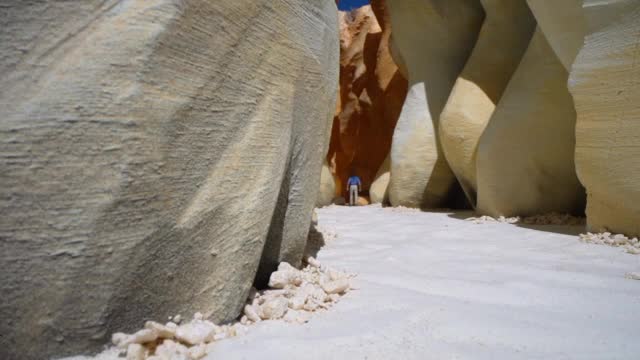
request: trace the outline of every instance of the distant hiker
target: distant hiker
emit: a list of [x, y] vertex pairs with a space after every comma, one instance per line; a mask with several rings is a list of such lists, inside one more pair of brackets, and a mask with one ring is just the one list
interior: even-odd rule
[[360, 190], [361, 192], [361, 181], [359, 177], [354, 175], [348, 179], [347, 188], [347, 189], [349, 193], [349, 205], [352, 206], [358, 205], [357, 204], [359, 193]]

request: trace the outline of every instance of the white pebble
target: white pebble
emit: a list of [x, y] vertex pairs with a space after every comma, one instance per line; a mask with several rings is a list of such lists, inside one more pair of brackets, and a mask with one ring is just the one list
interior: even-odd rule
[[310, 265], [317, 268], [320, 268], [321, 266], [320, 262], [316, 259], [312, 257], [308, 257], [306, 261]]
[[215, 331], [215, 324], [208, 321], [196, 320], [192, 322], [179, 326], [176, 331], [176, 338], [182, 342], [192, 345], [196, 345], [207, 341], [213, 338]]
[[181, 344], [175, 342], [171, 340], [166, 340], [156, 348], [155, 355], [161, 359], [174, 360], [189, 360], [188, 352], [188, 348]]
[[138, 344], [129, 344], [127, 348], [126, 359], [129, 360], [145, 360], [146, 356], [146, 350], [142, 345]]
[[258, 322], [262, 320], [258, 312], [254, 306], [252, 305], [247, 304], [244, 309], [244, 313], [246, 317], [250, 320], [254, 322]]
[[201, 345], [194, 346], [188, 349], [188, 354], [189, 358], [194, 360], [198, 360], [202, 358], [206, 355], [206, 345], [204, 344], [199, 344]]
[[159, 338], [170, 339], [174, 337], [175, 333], [176, 327], [172, 327], [164, 325], [161, 324], [153, 321], [147, 321], [145, 324], [145, 328], [148, 329], [155, 331], [158, 335]]
[[123, 347], [133, 343], [142, 344], [154, 341], [158, 338], [158, 333], [153, 330], [149, 329], [142, 329], [131, 335], [127, 344], [123, 344]]
[[263, 319], [270, 319], [272, 320], [282, 318], [288, 310], [288, 300], [284, 298], [275, 298], [269, 300], [262, 305]]
[[328, 294], [339, 294], [344, 292], [349, 289], [349, 281], [346, 279], [341, 279], [337, 280], [323, 283], [322, 286], [323, 290]]
[[306, 301], [306, 297], [298, 295], [296, 295], [288, 300], [288, 307], [294, 310], [302, 310]]

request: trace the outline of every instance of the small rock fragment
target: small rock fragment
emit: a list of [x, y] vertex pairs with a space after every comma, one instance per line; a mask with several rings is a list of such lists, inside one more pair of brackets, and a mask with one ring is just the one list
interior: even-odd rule
[[276, 271], [271, 274], [270, 278], [268, 283], [270, 287], [278, 289], [282, 289], [288, 285], [289, 281], [289, 273], [285, 271]]
[[191, 345], [197, 345], [212, 339], [215, 333], [215, 324], [208, 321], [195, 320], [191, 322], [180, 326], [176, 329], [176, 338], [182, 342]]
[[298, 295], [296, 295], [288, 300], [288, 304], [289, 308], [295, 310], [302, 310], [306, 301], [306, 297]]
[[346, 279], [338, 279], [340, 280], [331, 281], [323, 283], [322, 286], [323, 290], [328, 294], [339, 294], [345, 292], [349, 287], [349, 281]]
[[189, 360], [188, 349], [187, 347], [179, 343], [175, 342], [171, 340], [166, 340], [156, 348], [155, 355], [159, 358], [163, 360]]
[[188, 349], [188, 354], [189, 358], [194, 360], [198, 360], [202, 358], [206, 355], [206, 345], [204, 344], [199, 344], [201, 345], [194, 346]]
[[312, 266], [318, 268], [322, 267], [321, 266], [320, 262], [316, 260], [316, 259], [312, 257], [308, 257], [306, 260], [307, 263]]
[[146, 356], [146, 350], [142, 345], [138, 344], [129, 344], [127, 348], [126, 359], [129, 360], [145, 360]]
[[338, 271], [331, 269], [330, 268], [327, 272], [330, 280], [338, 280], [345, 277], [346, 276], [342, 273]]
[[250, 320], [254, 322], [258, 322], [262, 320], [258, 312], [253, 305], [251, 305], [247, 304], [244, 309], [244, 313], [246, 317]]
[[284, 298], [275, 298], [269, 300], [262, 305], [263, 319], [268, 319], [272, 320], [282, 318], [288, 310], [288, 300]]
[[142, 344], [154, 341], [158, 338], [158, 333], [153, 330], [149, 329], [142, 329], [131, 335], [130, 334], [129, 340], [127, 344], [123, 344], [123, 346], [128, 346], [128, 344]]
[[298, 270], [288, 263], [286, 262], [281, 262], [278, 266], [277, 271], [298, 271]]
[[147, 321], [145, 324], [145, 328], [148, 329], [155, 331], [158, 335], [159, 338], [170, 339], [174, 337], [175, 335], [175, 330], [176, 328], [171, 327], [152, 321]]

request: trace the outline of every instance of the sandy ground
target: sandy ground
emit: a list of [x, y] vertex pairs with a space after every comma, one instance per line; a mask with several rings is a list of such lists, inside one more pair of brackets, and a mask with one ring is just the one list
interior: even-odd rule
[[576, 236], [583, 228], [563, 226], [521, 226], [502, 223], [475, 224], [462, 219], [472, 214], [401, 212], [370, 206], [357, 208], [331, 207], [318, 210], [320, 226], [335, 231], [339, 237], [328, 242], [318, 255], [320, 261], [330, 266], [359, 274], [355, 282], [360, 290], [350, 292], [331, 311], [316, 315], [308, 324], [295, 325], [271, 321], [252, 326], [248, 335], [220, 342], [208, 359], [544, 359], [640, 359], [640, 281], [625, 278], [626, 273], [640, 271], [640, 257], [624, 253], [620, 248], [580, 243]]

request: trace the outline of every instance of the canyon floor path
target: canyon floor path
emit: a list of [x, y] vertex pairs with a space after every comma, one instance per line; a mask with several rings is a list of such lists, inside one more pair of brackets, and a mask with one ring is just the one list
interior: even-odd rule
[[640, 281], [625, 278], [626, 273], [640, 271], [640, 257], [625, 253], [619, 248], [581, 243], [576, 235], [584, 230], [579, 226], [529, 226], [500, 223], [475, 224], [464, 219], [472, 214], [438, 212], [432, 213], [367, 206], [354, 208], [332, 206], [318, 210], [319, 226], [337, 233], [336, 239], [329, 239], [317, 256], [320, 261], [330, 266], [358, 274], [354, 284], [359, 288], [349, 294], [330, 311], [316, 315], [307, 325], [293, 325], [277, 321], [264, 322], [253, 326], [248, 335], [220, 342], [208, 359], [275, 359], [290, 358], [325, 359], [636, 359], [640, 351], [638, 332], [640, 321]]

